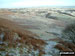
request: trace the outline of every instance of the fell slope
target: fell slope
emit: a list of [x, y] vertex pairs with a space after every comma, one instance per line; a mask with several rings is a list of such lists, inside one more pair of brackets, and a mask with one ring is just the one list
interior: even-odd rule
[[[15, 53], [16, 50], [15, 50], [15, 48], [21, 48], [20, 50], [17, 49], [17, 51], [20, 51], [21, 52], [20, 50], [25, 47], [28, 46], [27, 48], [28, 48], [29, 51], [30, 49], [37, 50], [38, 49], [40, 52], [39, 52], [39, 55], [43, 54], [43, 51], [42, 51], [42, 45], [47, 44], [43, 40], [37, 39], [33, 37], [37, 37], [37, 35], [36, 34], [33, 34], [29, 31], [24, 30], [24, 29], [17, 25], [15, 22], [13, 22], [6, 19], [0, 18], [0, 46], [1, 48], [0, 49], [1, 52], [3, 52], [4, 51], [5, 53], [4, 54], [9, 56], [11, 56], [11, 55], [9, 55], [11, 53], [10, 51], [11, 51], [12, 48], [13, 48], [13, 50], [15, 50], [14, 53]], [[16, 55], [20, 53], [12, 54], [12, 55]], [[25, 50], [24, 51], [22, 50], [22, 54]], [[1, 55], [4, 55], [1, 53]], [[8, 47], [6, 48], [6, 47]], [[10, 52], [10, 53], [9, 52]], [[21, 54], [20, 54], [21, 55]], [[29, 55], [29, 54], [28, 55]], [[22, 56], [23, 56], [23, 55]]]

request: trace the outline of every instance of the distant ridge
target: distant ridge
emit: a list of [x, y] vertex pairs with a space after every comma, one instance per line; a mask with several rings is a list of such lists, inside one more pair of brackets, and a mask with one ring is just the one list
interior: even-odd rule
[[75, 8], [75, 6], [40, 6], [42, 7], [46, 7], [57, 8]]
[[[24, 7], [11, 7], [11, 9], [14, 8], [75, 8], [75, 6], [51, 6], [45, 5], [47, 6], [36, 6]], [[1, 8], [6, 9], [8, 7], [3, 7]]]

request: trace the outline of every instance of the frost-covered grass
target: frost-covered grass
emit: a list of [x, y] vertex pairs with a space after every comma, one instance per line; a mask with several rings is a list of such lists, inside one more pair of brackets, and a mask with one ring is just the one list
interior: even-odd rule
[[47, 41], [47, 45], [45, 46], [44, 50], [46, 54], [43, 56], [58, 56], [59, 54], [59, 50], [55, 49], [54, 46], [58, 44], [59, 43], [57, 43], [53, 41]]
[[[20, 43], [18, 43], [15, 48], [13, 47], [9, 48], [8, 46], [0, 46], [0, 47], [6, 49], [2, 51], [0, 51], [0, 55], [3, 56], [9, 55], [10, 56], [39, 56], [40, 50], [39, 49], [35, 50], [34, 49], [32, 45], [30, 50], [30, 47], [27, 45], [23, 45], [23, 47], [18, 47], [22, 44]], [[47, 44], [43, 46], [43, 51], [46, 53], [41, 56], [56, 56], [54, 55], [58, 56], [59, 54], [59, 50], [58, 50], [53, 47], [58, 44], [58, 43], [51, 41], [45, 41]], [[18, 40], [20, 38], [15, 32], [14, 38], [13, 36], [14, 39], [15, 41], [18, 37]], [[8, 45], [8, 42], [4, 43]], [[1, 35], [0, 35], [0, 36], [4, 37]], [[20, 45], [19, 46], [19, 44], [20, 44]]]

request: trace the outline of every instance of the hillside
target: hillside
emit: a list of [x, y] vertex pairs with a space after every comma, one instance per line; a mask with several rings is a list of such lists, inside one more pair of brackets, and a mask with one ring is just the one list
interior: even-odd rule
[[74, 15], [75, 11], [74, 11], [75, 9], [65, 9], [49, 8], [43, 8], [41, 9], [37, 8], [33, 9], [35, 8], [32, 8], [28, 9], [3, 9], [5, 10], [1, 9], [0, 10], [0, 55], [3, 56], [53, 56], [57, 55], [55, 56], [60, 56], [59, 52], [62, 51], [75, 51], [75, 44], [71, 42], [63, 40], [65, 39], [63, 38], [62, 37], [62, 32], [66, 27], [67, 25], [71, 23], [75, 20], [74, 17], [75, 19]]

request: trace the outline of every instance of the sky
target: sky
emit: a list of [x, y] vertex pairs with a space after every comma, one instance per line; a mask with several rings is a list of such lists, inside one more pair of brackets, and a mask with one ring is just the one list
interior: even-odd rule
[[75, 0], [0, 0], [0, 8], [17, 8], [28, 7], [32, 7], [45, 6], [75, 6]]

